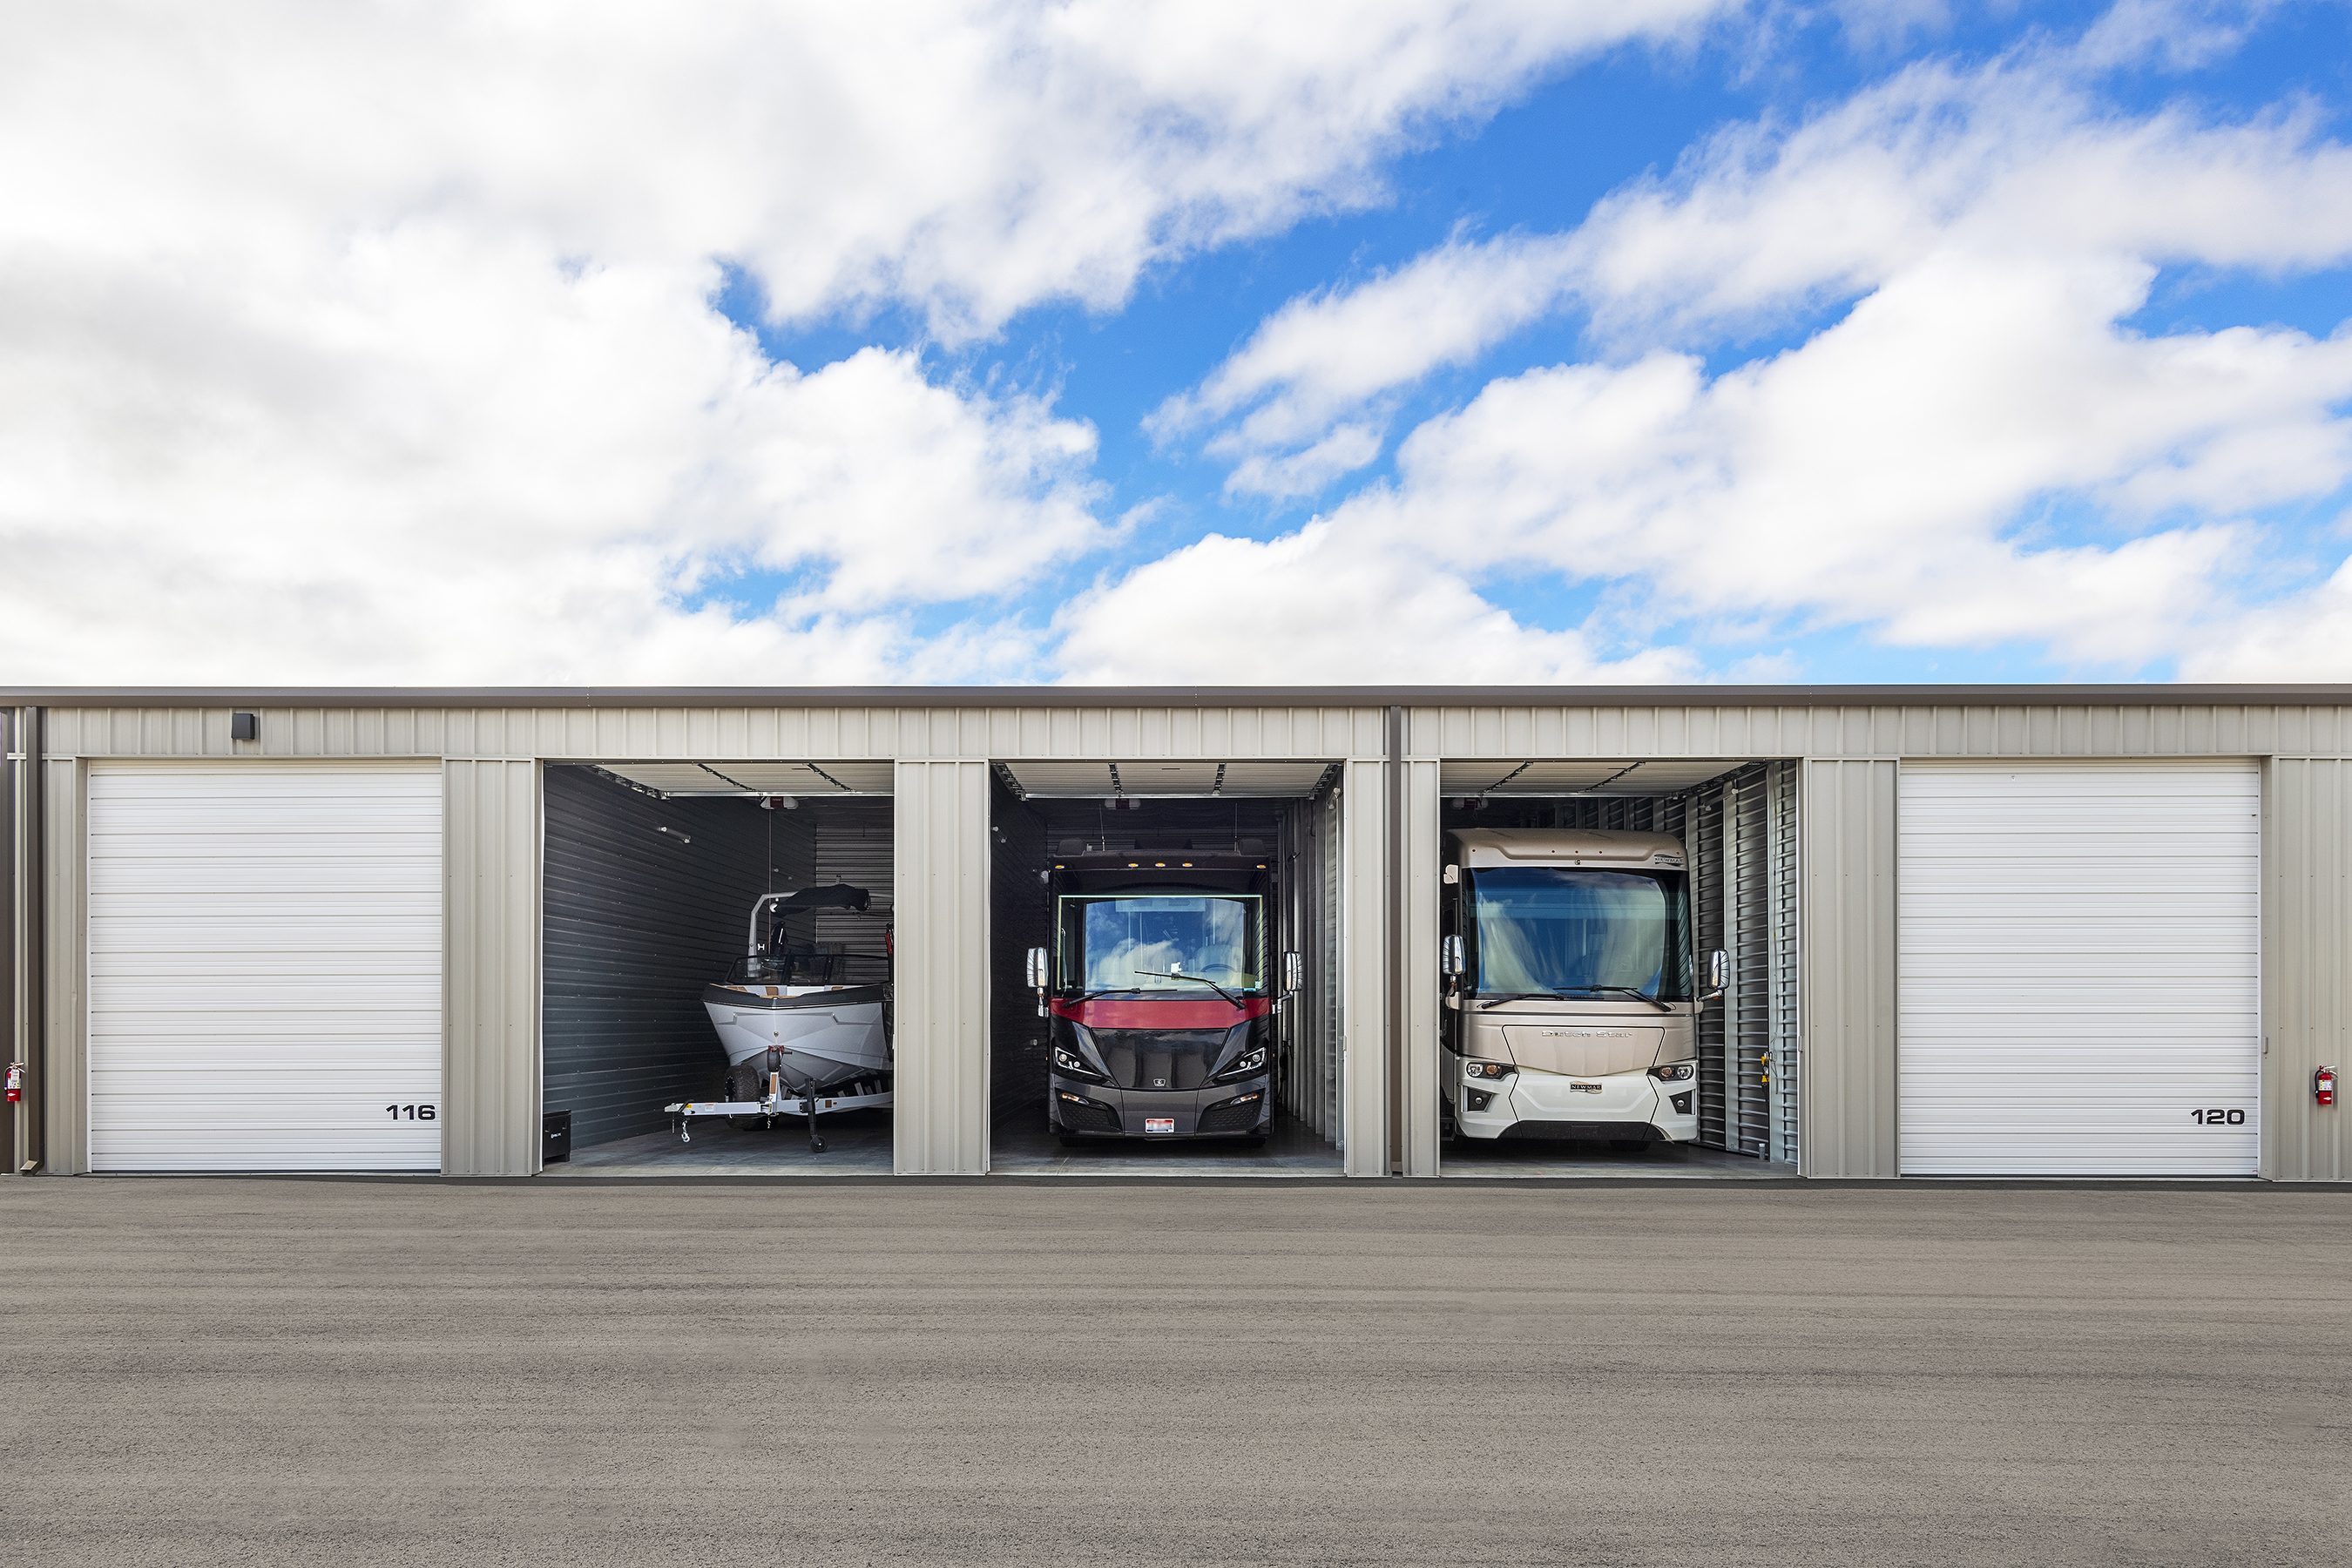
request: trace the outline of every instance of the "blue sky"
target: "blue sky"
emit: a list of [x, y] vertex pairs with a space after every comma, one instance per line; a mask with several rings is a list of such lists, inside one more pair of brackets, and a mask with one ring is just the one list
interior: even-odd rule
[[[2351, 5], [2178, 4], [1507, 6], [1477, 19], [1404, 0], [1280, 28], [1246, 6], [965, 7], [940, 1], [869, 12], [748, 5], [651, 42], [624, 11], [590, 7], [559, 49], [520, 8], [498, 39], [393, 8], [295, 25], [265, 6], [223, 12], [246, 64], [182, 66], [167, 13], [19, 31], [25, 81], [0, 142], [57, 148], [114, 115], [116, 126], [0, 222], [28, 336], [0, 396], [38, 410], [0, 514], [15, 558], [0, 660], [21, 679], [487, 680], [1953, 680], [2352, 679], [2352, 536]], [[415, 76], [484, 106], [454, 124], [403, 118]], [[68, 611], [72, 584], [103, 567], [119, 587], [103, 610]]]

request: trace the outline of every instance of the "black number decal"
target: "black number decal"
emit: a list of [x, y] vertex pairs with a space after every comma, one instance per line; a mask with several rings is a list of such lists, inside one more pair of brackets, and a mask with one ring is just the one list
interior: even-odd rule
[[2232, 1109], [2227, 1112], [2226, 1122], [2230, 1125], [2242, 1125], [2246, 1120], [2245, 1113], [2242, 1110]]
[[436, 1108], [430, 1104], [415, 1104], [404, 1105], [394, 1104], [386, 1106], [387, 1114], [394, 1121], [400, 1120], [404, 1111], [409, 1120], [427, 1121], [436, 1120]]
[[[436, 1108], [429, 1104], [420, 1104], [417, 1108], [416, 1120], [428, 1121], [436, 1119]], [[2242, 1120], [2243, 1113], [2231, 1113]]]
[[2192, 1120], [2202, 1125], [2244, 1125], [2247, 1113], [2242, 1109], [2208, 1108], [2190, 1111]]

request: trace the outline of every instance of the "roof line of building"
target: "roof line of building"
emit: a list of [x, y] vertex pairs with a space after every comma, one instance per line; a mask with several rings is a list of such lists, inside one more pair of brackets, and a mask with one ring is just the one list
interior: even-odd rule
[[234, 708], [344, 707], [475, 709], [774, 708], [1157, 708], [1465, 706], [1502, 707], [1817, 707], [1969, 705], [2192, 707], [2216, 704], [2352, 705], [2352, 684], [2122, 684], [1970, 685], [1344, 686], [1231, 687], [1034, 686], [729, 687], [26, 687], [0, 691], [0, 704], [59, 708]]

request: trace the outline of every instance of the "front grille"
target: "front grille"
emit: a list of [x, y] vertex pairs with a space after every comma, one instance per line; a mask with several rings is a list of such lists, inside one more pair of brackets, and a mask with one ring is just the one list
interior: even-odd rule
[[1206, 1086], [1212, 1066], [1222, 1053], [1227, 1032], [1220, 1030], [1094, 1029], [1091, 1035], [1114, 1083], [1121, 1088], [1151, 1090], [1188, 1090]]
[[1114, 1107], [1090, 1101], [1076, 1103], [1066, 1098], [1059, 1098], [1055, 1103], [1062, 1126], [1070, 1131], [1118, 1132], [1122, 1131], [1119, 1114]]
[[1259, 1121], [1263, 1109], [1263, 1093], [1255, 1093], [1208, 1108], [1202, 1113], [1196, 1130], [1202, 1133], [1241, 1132], [1254, 1131]]
[[1503, 1139], [1527, 1141], [1631, 1141], [1664, 1142], [1664, 1135], [1651, 1124], [1634, 1122], [1519, 1121], [1498, 1135]]

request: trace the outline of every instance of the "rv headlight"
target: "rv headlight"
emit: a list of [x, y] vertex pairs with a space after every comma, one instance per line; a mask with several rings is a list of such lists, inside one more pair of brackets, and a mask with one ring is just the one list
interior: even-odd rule
[[1072, 1076], [1100, 1081], [1104, 1076], [1072, 1051], [1056, 1044], [1052, 1050], [1052, 1060], [1055, 1070]]
[[1475, 1079], [1498, 1080], [1512, 1075], [1517, 1070], [1512, 1064], [1486, 1061], [1466, 1060], [1464, 1064], [1465, 1078]]
[[1691, 1061], [1682, 1061], [1654, 1066], [1648, 1071], [1653, 1078], [1666, 1081], [1681, 1081], [1688, 1079], [1695, 1076], [1696, 1063]]
[[1226, 1081], [1251, 1076], [1265, 1069], [1268, 1055], [1267, 1047], [1261, 1045], [1248, 1050], [1231, 1065], [1215, 1075], [1217, 1081]]

